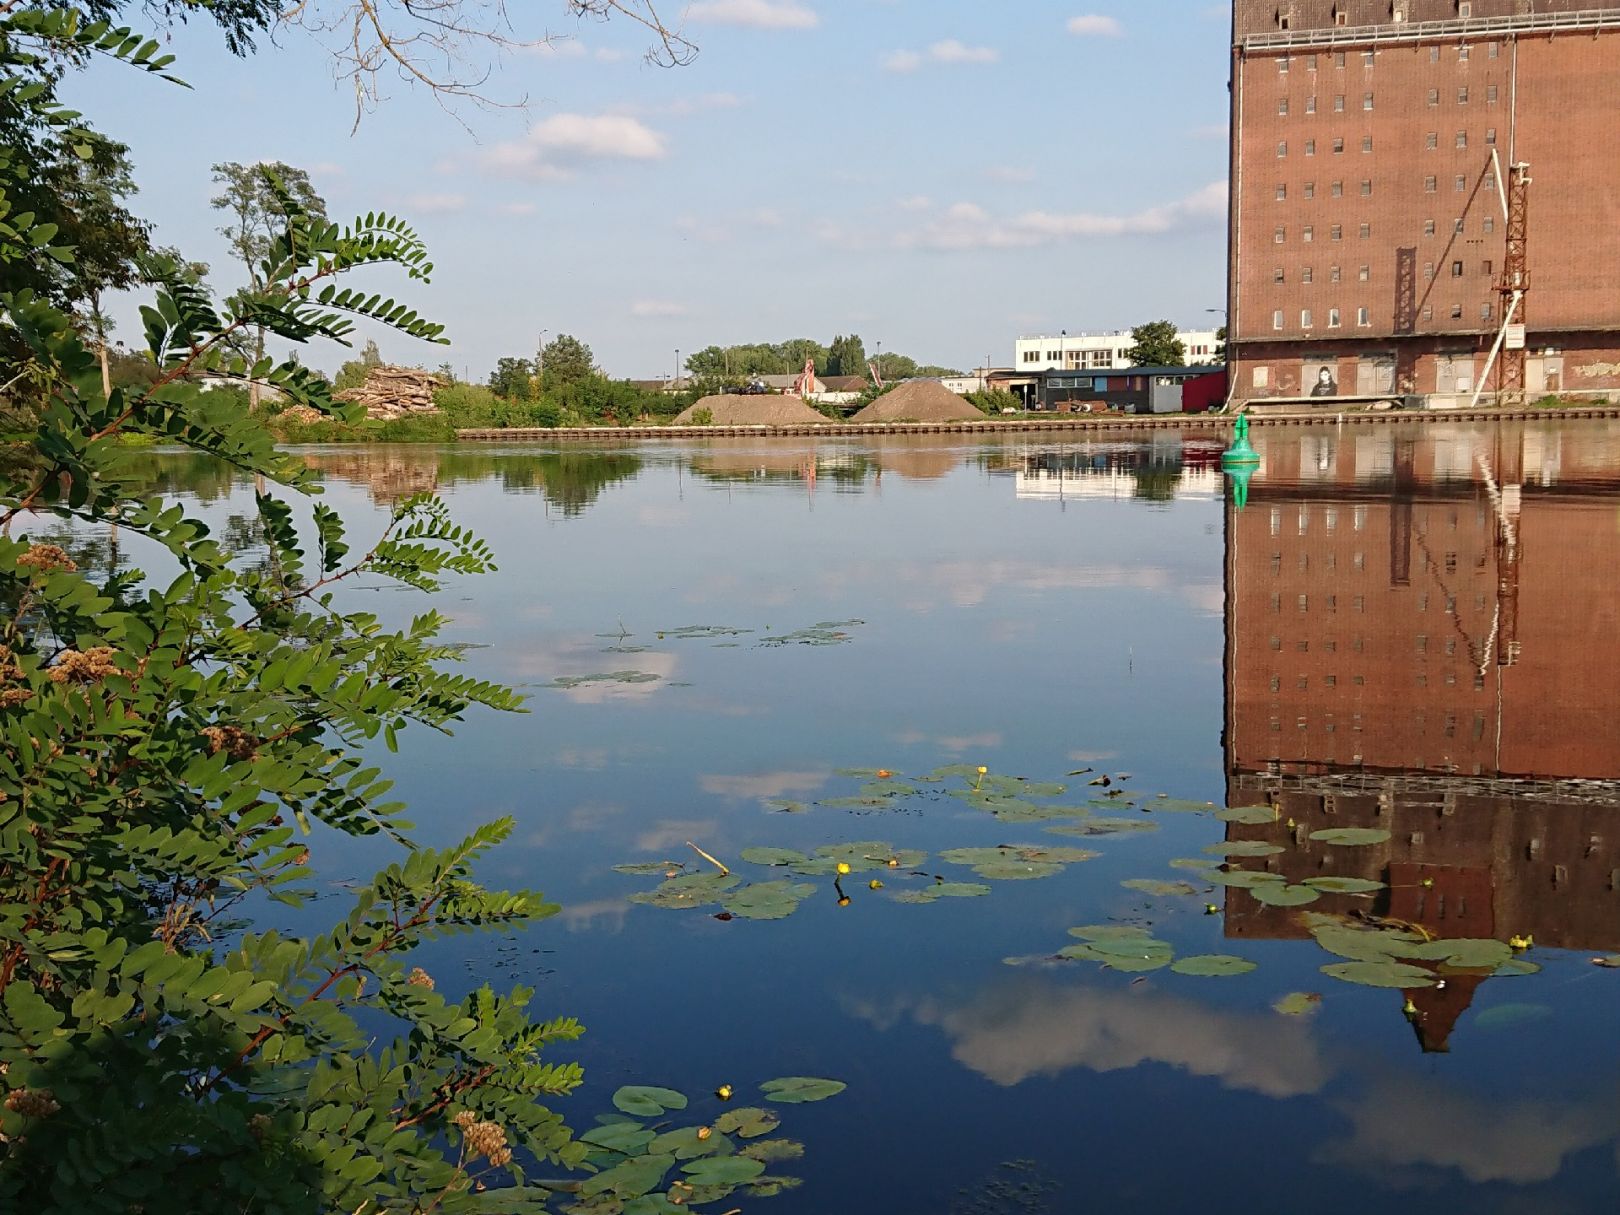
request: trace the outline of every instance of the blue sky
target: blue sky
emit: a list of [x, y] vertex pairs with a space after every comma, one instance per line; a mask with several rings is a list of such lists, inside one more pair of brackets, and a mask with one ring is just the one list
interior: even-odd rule
[[[1202, 326], [1223, 302], [1227, 7], [1204, 0], [977, 0], [700, 0], [663, 6], [701, 50], [693, 65], [669, 70], [642, 62], [647, 40], [630, 24], [575, 23], [560, 0], [516, 0], [529, 36], [559, 35], [548, 47], [517, 50], [504, 59], [485, 91], [524, 108], [445, 110], [400, 82], [388, 81], [386, 101], [351, 134], [354, 106], [314, 34], [290, 29], [245, 62], [226, 57], [212, 28], [200, 24], [174, 31], [171, 48], [191, 92], [105, 66], [69, 84], [69, 97], [132, 148], [143, 190], [136, 209], [158, 223], [158, 237], [213, 265], [216, 288], [237, 285], [208, 203], [211, 162], [280, 159], [309, 169], [336, 218], [381, 206], [411, 218], [429, 242], [437, 269], [432, 286], [404, 289], [411, 304], [450, 327], [448, 352], [385, 334], [381, 351], [391, 362], [451, 363], [481, 379], [502, 354], [530, 355], [541, 330], [579, 335], [612, 375], [668, 375], [677, 349], [858, 331], [868, 344], [951, 365], [1009, 364], [1018, 334], [1121, 327], [1160, 317]], [[327, 350], [309, 361], [331, 368], [344, 356]]]

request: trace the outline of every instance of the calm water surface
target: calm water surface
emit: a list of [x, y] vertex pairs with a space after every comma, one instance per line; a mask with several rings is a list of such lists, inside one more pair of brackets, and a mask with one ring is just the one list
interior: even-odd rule
[[[484, 876], [543, 889], [565, 910], [514, 941], [461, 938], [422, 959], [443, 986], [534, 984], [541, 1009], [583, 1019], [587, 1084], [565, 1111], [586, 1127], [622, 1082], [665, 1084], [695, 1096], [790, 1074], [847, 1080], [843, 1097], [792, 1109], [781, 1132], [806, 1143], [796, 1192], [717, 1205], [779, 1212], [1364, 1211], [1396, 1200], [1467, 1212], [1613, 1212], [1620, 1189], [1619, 972], [1591, 964], [1620, 946], [1620, 429], [1547, 425], [1260, 429], [1263, 463], [1238, 510], [1219, 472], [1219, 441], [1167, 433], [1108, 442], [795, 440], [583, 449], [318, 449], [304, 453], [363, 537], [401, 493], [435, 488], [500, 554], [500, 574], [455, 585], [441, 600], [473, 673], [524, 687], [529, 715], [478, 715], [452, 740], [417, 734], [387, 764], [432, 843], [504, 814], [520, 825]], [[844, 878], [805, 877], [815, 891], [790, 918], [761, 922], [627, 902], [660, 882], [611, 867], [666, 859], [702, 870], [692, 840], [754, 882], [789, 876], [737, 859], [750, 846], [803, 850], [860, 840], [929, 854], [923, 864]], [[1526, 976], [1426, 963], [1427, 983], [1376, 989], [1331, 977], [1307, 914], [1383, 917], [1443, 940], [1534, 938]], [[1184, 956], [1237, 954], [1258, 968], [1228, 979], [1055, 960], [1073, 925], [1137, 924]], [[984, 879], [989, 895], [911, 904], [895, 896], [978, 877], [940, 852], [1004, 844], [1093, 849], [1100, 855], [1037, 880]], [[1308, 878], [1357, 877], [1378, 888], [1280, 907], [1172, 862], [1235, 844], [1231, 868]], [[219, 520], [248, 511], [251, 493], [201, 466], [168, 461], [159, 470]], [[968, 798], [974, 777], [916, 780], [949, 764], [1069, 787], [1010, 807]], [[323, 838], [316, 857], [333, 882], [366, 872], [381, 846]], [[886, 769], [916, 793], [875, 798], [853, 769]], [[422, 609], [414, 595], [362, 591], [390, 618]], [[1332, 828], [1369, 828], [1380, 842], [1352, 847], [1310, 838]], [[1276, 805], [1275, 821], [1222, 822], [1214, 809]], [[1319, 995], [1299, 1017], [1272, 1009], [1288, 993]], [[1127, 888], [1133, 879], [1191, 883], [1191, 894]], [[1126, 819], [1119, 834], [1073, 835], [1098, 819]]]

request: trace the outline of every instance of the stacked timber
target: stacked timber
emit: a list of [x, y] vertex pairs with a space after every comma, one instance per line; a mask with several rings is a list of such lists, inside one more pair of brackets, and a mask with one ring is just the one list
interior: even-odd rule
[[337, 401], [362, 403], [371, 419], [390, 420], [409, 415], [438, 412], [434, 397], [435, 390], [448, 386], [442, 377], [422, 369], [385, 366], [371, 368], [363, 385], [334, 394]]

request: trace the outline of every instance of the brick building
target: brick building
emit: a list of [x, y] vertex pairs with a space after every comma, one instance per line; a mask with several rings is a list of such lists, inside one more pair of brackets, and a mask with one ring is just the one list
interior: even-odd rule
[[1486, 376], [1488, 357], [1504, 326], [1508, 181], [1514, 163], [1528, 164], [1528, 293], [1523, 301], [1525, 392], [1620, 393], [1620, 187], [1610, 166], [1620, 162], [1620, 0], [1235, 0], [1233, 32], [1229, 351], [1234, 399], [1422, 396], [1465, 403], [1479, 385], [1496, 390], [1505, 358]]

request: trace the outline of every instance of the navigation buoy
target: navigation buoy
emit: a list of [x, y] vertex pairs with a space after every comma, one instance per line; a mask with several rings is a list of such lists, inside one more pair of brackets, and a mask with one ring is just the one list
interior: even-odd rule
[[1232, 445], [1223, 453], [1222, 462], [1223, 471], [1231, 479], [1233, 503], [1241, 510], [1247, 503], [1249, 483], [1260, 465], [1260, 456], [1249, 440], [1249, 422], [1245, 415], [1240, 414], [1237, 419], [1235, 435]]

